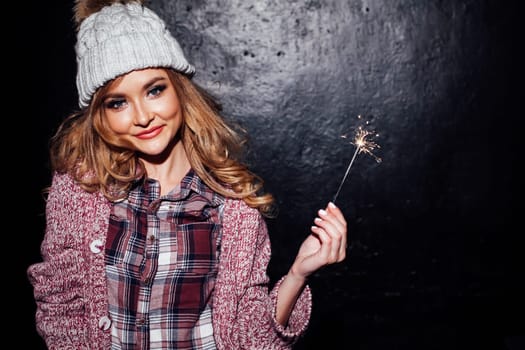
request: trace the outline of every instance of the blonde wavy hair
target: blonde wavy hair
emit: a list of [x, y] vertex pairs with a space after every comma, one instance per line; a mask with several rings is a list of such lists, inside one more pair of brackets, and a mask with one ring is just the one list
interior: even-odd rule
[[[227, 124], [221, 115], [221, 109], [215, 98], [188, 77], [171, 69], [166, 69], [170, 79], [176, 90], [182, 108], [183, 122], [179, 133], [192, 168], [196, 173], [210, 188], [226, 197], [243, 199], [250, 207], [256, 208], [264, 215], [270, 217], [275, 214], [274, 199], [272, 195], [263, 191], [263, 180], [249, 169], [242, 160], [246, 140], [244, 130]], [[133, 182], [142, 176], [144, 168], [135, 151], [129, 150], [124, 144], [120, 144], [105, 123], [102, 99], [109, 86], [108, 82], [95, 93], [89, 106], [68, 116], [61, 124], [51, 139], [50, 150], [50, 160], [52, 169], [58, 172], [69, 172], [86, 191], [93, 192], [99, 191], [111, 201], [119, 200], [125, 197]]]

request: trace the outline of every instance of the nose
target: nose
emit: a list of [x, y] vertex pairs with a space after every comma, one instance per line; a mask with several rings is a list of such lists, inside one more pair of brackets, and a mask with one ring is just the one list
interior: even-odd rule
[[155, 114], [147, 108], [147, 107], [140, 103], [137, 103], [136, 106], [134, 121], [136, 125], [141, 126], [147, 126], [154, 118]]

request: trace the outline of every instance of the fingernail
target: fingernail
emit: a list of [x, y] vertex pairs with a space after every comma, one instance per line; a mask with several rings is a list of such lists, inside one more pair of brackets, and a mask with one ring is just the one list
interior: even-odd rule
[[314, 222], [319, 223], [323, 222], [322, 221], [320, 218], [316, 218], [315, 217]]
[[330, 208], [336, 208], [335, 204], [331, 202], [329, 202], [328, 205]]
[[327, 213], [324, 209], [320, 209], [319, 211], [320, 215], [325, 216], [327, 215]]

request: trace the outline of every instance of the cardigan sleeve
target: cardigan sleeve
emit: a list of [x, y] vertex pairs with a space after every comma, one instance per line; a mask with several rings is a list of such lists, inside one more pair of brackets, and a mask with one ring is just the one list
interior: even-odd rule
[[93, 208], [88, 204], [88, 198], [92, 198], [93, 194], [89, 194], [76, 185], [70, 176], [63, 174], [54, 174], [52, 183], [46, 204], [46, 225], [44, 238], [41, 245], [41, 251], [42, 261], [31, 265], [27, 271], [29, 280], [32, 285], [37, 308], [35, 317], [37, 330], [47, 344], [48, 349], [89, 349], [95, 340], [92, 336], [93, 324], [97, 322], [86, 315], [93, 307], [92, 298], [88, 295], [89, 291], [93, 291], [92, 279], [89, 275], [90, 268], [88, 258], [85, 253], [85, 242], [86, 220]]
[[269, 291], [269, 280], [267, 269], [271, 255], [271, 246], [266, 224], [263, 218], [257, 210], [248, 207], [242, 200], [228, 200], [224, 210], [223, 227], [223, 238], [219, 260], [219, 268], [213, 305], [213, 319], [216, 342], [219, 349], [290, 349], [306, 330], [311, 314], [311, 293], [308, 285], [304, 288], [297, 301], [290, 317], [287, 327], [283, 327], [275, 319], [277, 295], [283, 277], [276, 284], [272, 291]]

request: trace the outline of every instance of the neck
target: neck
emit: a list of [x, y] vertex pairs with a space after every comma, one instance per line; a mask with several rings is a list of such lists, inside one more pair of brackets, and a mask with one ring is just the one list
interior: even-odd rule
[[161, 195], [167, 194], [170, 191], [176, 186], [179, 185], [182, 179], [190, 169], [191, 166], [181, 140], [177, 140], [175, 144], [170, 148], [168, 153], [153, 157], [145, 156], [140, 157], [144, 164], [146, 172], [148, 177], [159, 181], [161, 188]]

